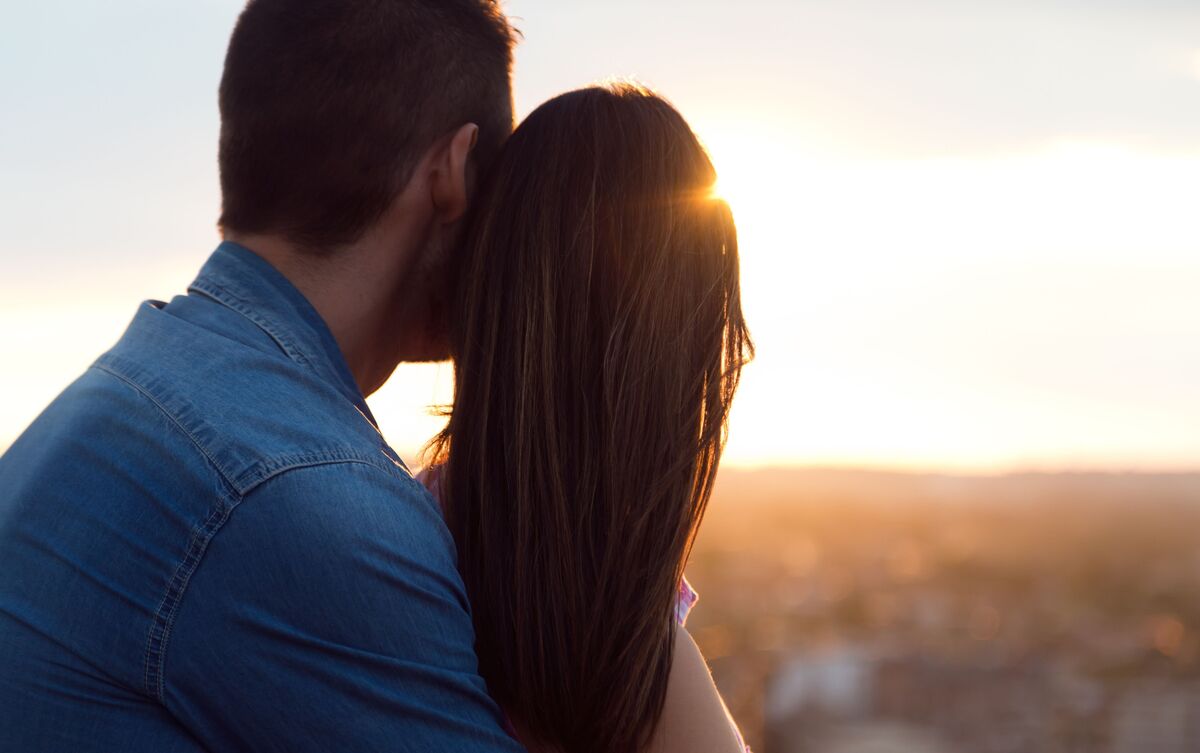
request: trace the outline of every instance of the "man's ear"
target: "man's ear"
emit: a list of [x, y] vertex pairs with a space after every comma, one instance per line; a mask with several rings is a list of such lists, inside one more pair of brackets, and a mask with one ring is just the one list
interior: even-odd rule
[[477, 124], [465, 124], [455, 131], [437, 159], [436, 166], [432, 176], [431, 194], [438, 220], [444, 223], [450, 223], [459, 219], [466, 211], [468, 200], [468, 173], [469, 157], [477, 142], [479, 130]]

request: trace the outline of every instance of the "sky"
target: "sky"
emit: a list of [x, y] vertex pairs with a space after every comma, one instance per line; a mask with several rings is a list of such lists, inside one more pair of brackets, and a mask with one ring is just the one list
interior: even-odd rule
[[[989, 472], [1036, 469], [1178, 469], [1200, 467], [1200, 223], [1195, 209], [1200, 153], [1200, 4], [1190, 0], [633, 0], [512, 0], [506, 6], [523, 33], [513, 82], [520, 116], [557, 93], [611, 77], [634, 77], [672, 98], [708, 147], [739, 224], [746, 312], [759, 348], [733, 409], [727, 465], [822, 465]], [[141, 299], [167, 299], [183, 290], [217, 242], [216, 91], [227, 37], [242, 3], [232, 0], [74, 2], [41, 0], [7, 9], [0, 40], [0, 449], [12, 441], [53, 397], [116, 340]], [[427, 406], [449, 400], [450, 366], [403, 366], [371, 403], [389, 440], [409, 457], [440, 425]]]

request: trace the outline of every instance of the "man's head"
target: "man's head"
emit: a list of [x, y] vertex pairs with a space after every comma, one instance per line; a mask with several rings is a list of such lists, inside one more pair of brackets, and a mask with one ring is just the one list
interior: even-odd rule
[[472, 175], [488, 164], [512, 131], [511, 66], [515, 34], [496, 0], [249, 0], [232, 34], [220, 88], [221, 132], [219, 157], [223, 207], [219, 224], [225, 238], [242, 242], [270, 260], [301, 289], [329, 324], [365, 394], [379, 386], [399, 361], [444, 358], [444, 293], [451, 275], [446, 254], [467, 203]]
[[409, 180], [422, 155], [441, 138], [470, 122], [480, 126], [474, 159], [480, 163], [492, 157], [513, 128], [510, 75], [513, 32], [495, 0], [249, 0], [230, 40], [220, 91], [221, 128], [220, 169], [223, 204], [220, 226], [228, 233], [283, 236], [299, 246], [324, 251], [355, 242], [378, 221]]

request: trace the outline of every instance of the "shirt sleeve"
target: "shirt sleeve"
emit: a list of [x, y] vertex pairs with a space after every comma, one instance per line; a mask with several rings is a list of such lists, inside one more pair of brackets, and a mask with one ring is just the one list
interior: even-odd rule
[[453, 543], [432, 498], [414, 480], [367, 464], [342, 463], [290, 470], [255, 489], [237, 505], [209, 543], [185, 591], [166, 641], [162, 703], [208, 750], [307, 751], [462, 751], [466, 753], [521, 753], [522, 747], [504, 731], [502, 716], [477, 671], [473, 631], [463, 586], [456, 570]]

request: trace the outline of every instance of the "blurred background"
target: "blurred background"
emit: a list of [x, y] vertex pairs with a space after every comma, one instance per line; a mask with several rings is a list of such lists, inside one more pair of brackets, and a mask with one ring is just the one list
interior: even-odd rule
[[[1200, 750], [1200, 415], [1200, 228], [1195, 207], [1200, 170], [1200, 5], [1193, 0], [610, 0], [605, 3], [513, 0], [505, 4], [525, 37], [517, 52], [515, 91], [520, 116], [557, 93], [608, 77], [636, 77], [674, 100], [710, 149], [741, 231], [745, 305], [759, 348], [735, 407], [720, 486], [688, 572], [703, 597], [690, 624], [752, 746], [764, 753], [958, 751], [1167, 752]], [[121, 333], [140, 300], [181, 293], [217, 242], [216, 85], [239, 0], [69, 2], [42, 0], [6, 8], [0, 48], [0, 450]], [[388, 438], [409, 459], [440, 426], [428, 407], [449, 400], [449, 365], [405, 366], [371, 402]]]

